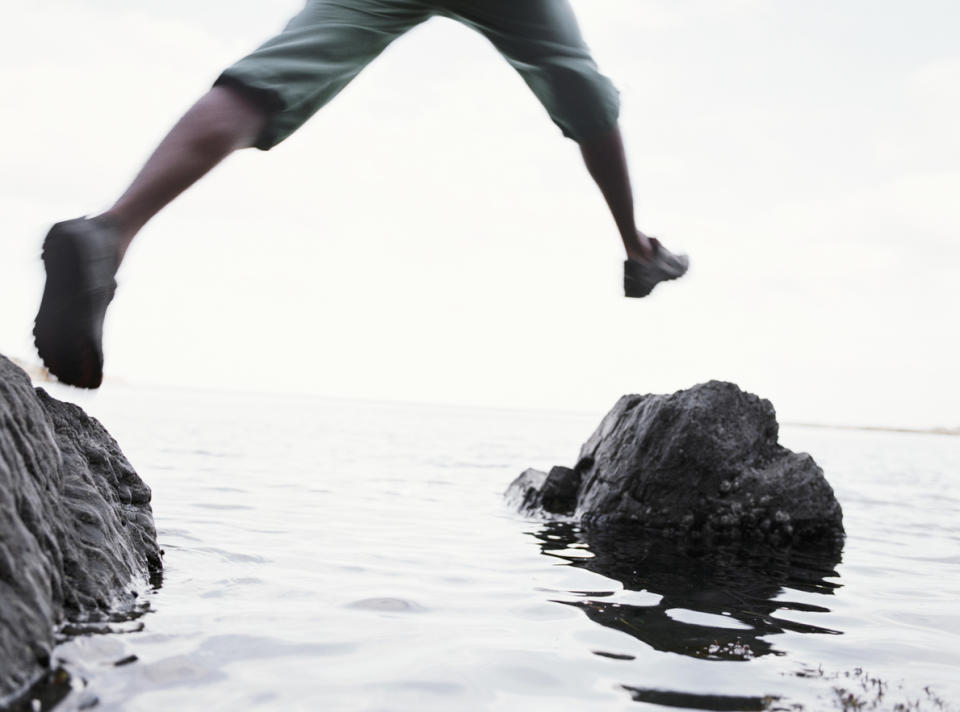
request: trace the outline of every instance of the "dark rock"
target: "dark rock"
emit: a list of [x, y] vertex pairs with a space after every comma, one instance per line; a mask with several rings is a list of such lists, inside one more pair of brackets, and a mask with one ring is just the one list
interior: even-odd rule
[[760, 541], [779, 546], [843, 540], [842, 511], [820, 468], [809, 455], [794, 453], [777, 444], [778, 426], [772, 404], [729, 383], [713, 381], [669, 395], [629, 395], [621, 398], [582, 448], [575, 468], [555, 468], [548, 474], [528, 469], [509, 486], [508, 498], [526, 514], [563, 515], [592, 529], [616, 526], [650, 530], [692, 541]]
[[0, 355], [0, 706], [49, 668], [56, 627], [65, 619], [94, 621], [136, 605], [134, 592], [150, 574], [158, 574], [162, 567], [150, 505], [151, 494], [106, 430], [77, 406], [55, 400], [42, 390], [33, 388], [25, 372]]
[[556, 514], [567, 514], [572, 513], [577, 503], [576, 495], [581, 481], [581, 473], [573, 469], [561, 466], [555, 466], [550, 471], [544, 481], [540, 493], [540, 504], [548, 512]]

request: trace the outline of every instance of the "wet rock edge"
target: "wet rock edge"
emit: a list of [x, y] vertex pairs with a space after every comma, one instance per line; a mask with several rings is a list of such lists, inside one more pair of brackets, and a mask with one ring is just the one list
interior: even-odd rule
[[19, 696], [51, 671], [51, 654], [61, 626], [66, 622], [112, 621], [143, 606], [141, 594], [150, 579], [157, 579], [163, 568], [150, 504], [151, 493], [108, 432], [78, 406], [52, 398], [42, 389], [33, 387], [26, 373], [0, 354], [0, 710], [16, 704]]

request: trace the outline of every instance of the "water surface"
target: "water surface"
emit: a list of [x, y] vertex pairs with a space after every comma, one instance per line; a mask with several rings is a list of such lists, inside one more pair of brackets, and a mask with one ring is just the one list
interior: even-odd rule
[[[149, 611], [137, 620], [115, 623], [111, 634], [78, 636], [58, 647], [57, 656], [71, 675], [73, 690], [58, 709], [77, 709], [96, 701], [98, 710], [220, 709], [355, 710], [672, 710], [832, 709], [851, 691], [865, 700], [883, 687], [882, 709], [918, 699], [923, 710], [960, 701], [960, 497], [960, 437], [783, 428], [782, 443], [816, 457], [843, 504], [848, 538], [843, 551], [786, 555], [744, 550], [694, 551], [650, 539], [589, 536], [574, 526], [528, 521], [505, 508], [501, 494], [521, 469], [570, 463], [603, 414], [564, 414], [192, 391], [163, 391], [113, 386], [80, 402], [105, 423], [154, 492], [153, 505], [166, 567], [161, 586], [149, 593]], [[77, 398], [75, 392], [53, 389], [55, 396]]]

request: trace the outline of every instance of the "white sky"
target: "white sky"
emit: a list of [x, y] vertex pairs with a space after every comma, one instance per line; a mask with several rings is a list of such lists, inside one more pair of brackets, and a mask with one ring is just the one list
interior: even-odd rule
[[[625, 392], [667, 392], [712, 378], [731, 380], [773, 401], [782, 420], [917, 426], [960, 425], [956, 322], [960, 309], [960, 5], [954, 0], [573, 0], [589, 44], [623, 94], [623, 120], [642, 228], [691, 253], [692, 273], [641, 301], [621, 297], [621, 253], [614, 227], [571, 142], [564, 140], [518, 77], [482, 38], [449, 20], [432, 20], [398, 41], [304, 129], [274, 151], [240, 153], [148, 225], [129, 254], [106, 326], [108, 379], [251, 390], [305, 390], [329, 395], [604, 411]], [[108, 207], [170, 125], [226, 66], [282, 26], [300, 3], [239, 0], [6, 0], [0, 35], [3, 146], [0, 150], [0, 353], [34, 359], [30, 330], [43, 285], [38, 249], [49, 223]]]

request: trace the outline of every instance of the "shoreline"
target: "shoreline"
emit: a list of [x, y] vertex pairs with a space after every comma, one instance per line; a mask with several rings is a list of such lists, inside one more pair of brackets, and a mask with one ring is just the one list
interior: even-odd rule
[[960, 428], [945, 428], [941, 427], [927, 428], [914, 428], [890, 426], [846, 425], [803, 422], [788, 422], [782, 422], [782, 426], [806, 428], [821, 429], [884, 432], [952, 436], [960, 436]]
[[[822, 429], [864, 431], [951, 436], [960, 436], [960, 427], [937, 427], [917, 428], [898, 426], [848, 425], [797, 421], [783, 421], [780, 426]], [[24, 370], [35, 384], [58, 383], [42, 364], [11, 356], [11, 361]], [[409, 404], [420, 405], [461, 405], [465, 407], [486, 407], [472, 404], [440, 404], [415, 402]], [[377, 402], [382, 402], [377, 399], [358, 398], [346, 397], [345, 400], [373, 400]], [[499, 410], [530, 410], [526, 408], [493, 408]], [[386, 403], [408, 403], [405, 401], [385, 400]], [[343, 397], [316, 395], [320, 397], [338, 399]], [[581, 414], [577, 411], [563, 411], [565, 412]]]

